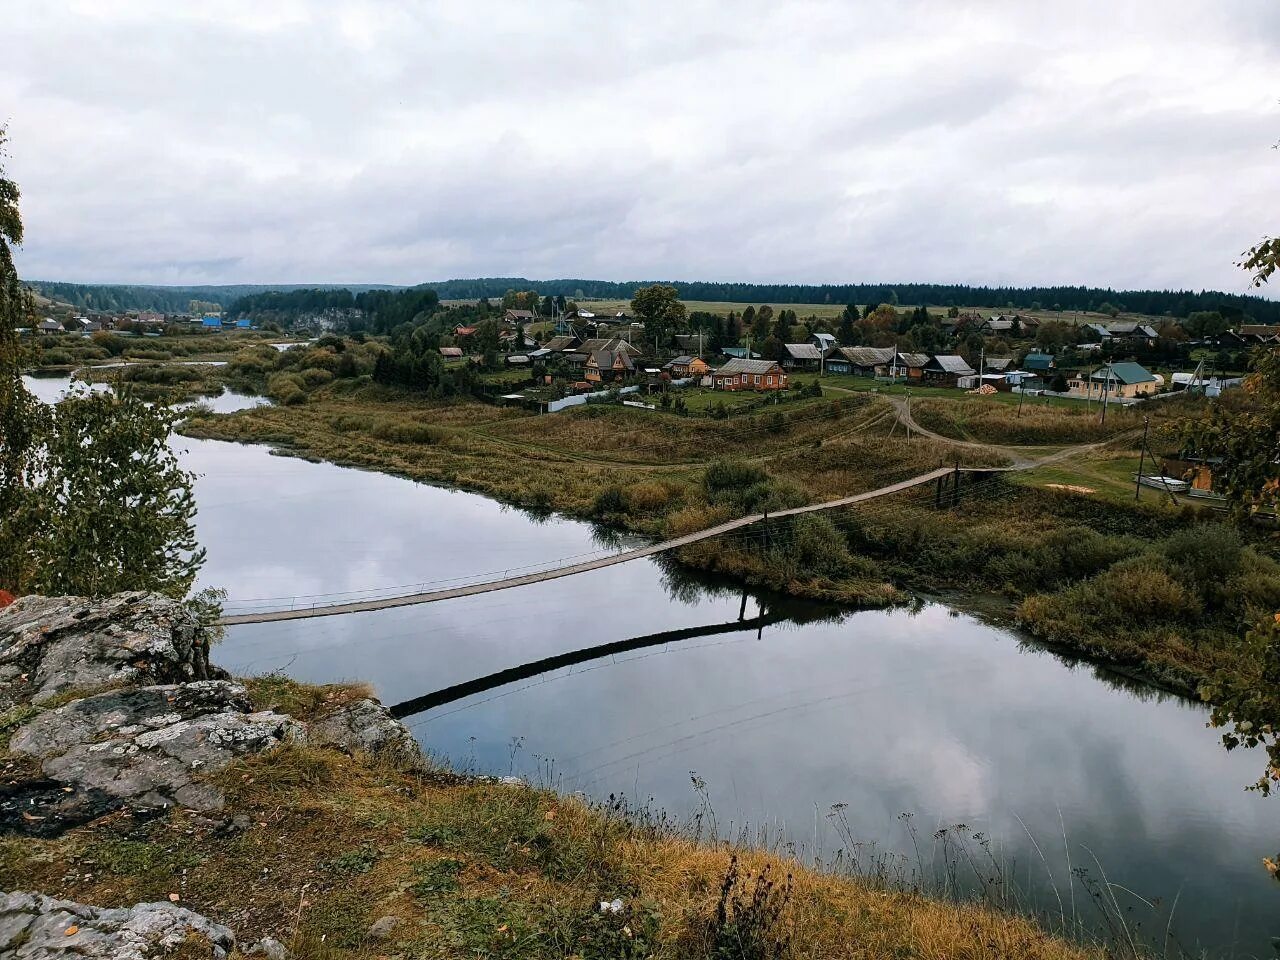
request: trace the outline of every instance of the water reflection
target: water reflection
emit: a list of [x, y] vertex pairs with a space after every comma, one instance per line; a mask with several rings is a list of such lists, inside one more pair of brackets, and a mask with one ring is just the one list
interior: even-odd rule
[[[748, 593], [729, 581], [687, 576], [670, 563], [643, 560], [502, 593], [325, 620], [232, 628], [217, 656], [233, 670], [283, 670], [307, 680], [366, 679], [391, 704], [454, 687], [438, 705], [408, 720], [426, 747], [489, 772], [509, 772], [514, 737], [523, 745], [515, 771], [553, 773], [557, 786], [599, 797], [618, 794], [683, 815], [698, 807], [689, 772], [704, 777], [722, 829], [764, 824], [828, 859], [844, 843], [827, 812], [840, 802], [854, 836], [903, 855], [913, 851], [899, 814], [911, 810], [921, 835], [960, 821], [996, 839], [1014, 881], [1056, 911], [1049, 871], [1063, 896], [1069, 894], [1067, 856], [1096, 875], [1088, 850], [1096, 851], [1112, 880], [1168, 907], [1182, 890], [1173, 929], [1189, 945], [1240, 945], [1261, 954], [1276, 929], [1277, 892], [1259, 862], [1275, 846], [1277, 806], [1241, 789], [1255, 775], [1253, 758], [1222, 752], [1199, 706], [1141, 690], [1135, 695], [1107, 675], [935, 603], [889, 612], [854, 612]], [[494, 556], [534, 562], [596, 549], [592, 528], [553, 517], [536, 525], [481, 498], [380, 476], [267, 456], [259, 449], [214, 445], [201, 497], [237, 505], [201, 513], [211, 556], [206, 578], [242, 592], [268, 579], [284, 592], [380, 585], [492, 570]], [[244, 487], [269, 486], [281, 495], [254, 498]], [[610, 644], [603, 657], [569, 655]], [[1082, 914], [1089, 895], [1076, 885]]]
[[[703, 802], [690, 788], [691, 770], [704, 780], [723, 833], [762, 826], [829, 860], [854, 837], [914, 859], [913, 842], [899, 814], [910, 811], [927, 859], [936, 854], [932, 830], [960, 822], [992, 838], [1009, 878], [1057, 917], [1059, 897], [1087, 914], [1090, 897], [1068, 868], [1104, 866], [1121, 906], [1140, 906], [1125, 889], [1158, 903], [1160, 911], [1133, 913], [1161, 938], [1169, 905], [1178, 904], [1171, 929], [1190, 950], [1265, 956], [1280, 928], [1280, 893], [1259, 862], [1276, 851], [1280, 806], [1242, 789], [1256, 777], [1256, 757], [1222, 750], [1201, 706], [1151, 691], [932, 602], [897, 611], [852, 612], [749, 592], [728, 580], [686, 575], [668, 561], [642, 560], [490, 595], [350, 616], [231, 628], [215, 658], [236, 673], [284, 670], [305, 681], [368, 680], [387, 703], [400, 703], [452, 687], [454, 695], [408, 720], [424, 746], [494, 773], [544, 771], [562, 788], [598, 797], [619, 794], [684, 815]], [[270, 454], [265, 448], [179, 439], [184, 464], [197, 472], [198, 532], [210, 555], [201, 580], [241, 598], [319, 594], [472, 576], [607, 549], [591, 526], [554, 517], [530, 518], [477, 496]], [[828, 813], [839, 803], [848, 833]], [[524, 746], [513, 764], [513, 737]]]

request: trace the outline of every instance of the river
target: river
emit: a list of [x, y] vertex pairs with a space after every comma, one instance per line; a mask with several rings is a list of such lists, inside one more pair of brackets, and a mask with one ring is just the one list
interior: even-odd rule
[[[1202, 706], [1121, 682], [1087, 665], [1065, 661], [1004, 630], [936, 603], [892, 612], [841, 612], [674, 573], [657, 562], [642, 560], [494, 594], [367, 614], [231, 628], [214, 657], [238, 674], [282, 671], [305, 681], [366, 680], [389, 705], [539, 659], [633, 638], [645, 638], [636, 649], [527, 676], [406, 717], [423, 746], [462, 767], [499, 775], [515, 774], [601, 800], [616, 795], [685, 817], [710, 801], [719, 834], [782, 837], [806, 855], [829, 859], [852, 838], [878, 851], [906, 854], [903, 870], [938, 862], [944, 851], [933, 832], [961, 823], [985, 836], [1006, 876], [1052, 918], [1099, 918], [1087, 886], [1105, 876], [1127, 923], [1162, 945], [1172, 904], [1171, 934], [1190, 954], [1275, 957], [1269, 938], [1280, 935], [1280, 887], [1260, 864], [1280, 848], [1280, 800], [1244, 791], [1263, 767], [1260, 752], [1225, 752]], [[470, 577], [602, 549], [589, 524], [530, 516], [485, 498], [380, 475], [272, 455], [264, 448], [178, 438], [183, 460], [198, 475], [199, 539], [209, 552], [201, 582], [226, 588], [233, 600], [319, 595]], [[56, 381], [35, 381], [46, 398], [57, 396]], [[1088, 878], [1072, 880], [1067, 857]], [[223, 396], [227, 407], [255, 401]]]

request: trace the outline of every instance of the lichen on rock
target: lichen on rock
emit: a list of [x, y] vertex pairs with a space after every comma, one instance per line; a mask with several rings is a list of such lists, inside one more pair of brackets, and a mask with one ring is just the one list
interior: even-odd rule
[[187, 682], [227, 676], [209, 663], [207, 637], [200, 624], [181, 603], [156, 594], [132, 592], [97, 600], [75, 597], [24, 597], [0, 611], [0, 713], [24, 702], [39, 705], [73, 692], [88, 693], [121, 686]]
[[27, 892], [0, 893], [0, 956], [23, 960], [50, 960], [57, 957], [76, 957], [94, 960], [147, 960], [165, 956], [181, 946], [203, 946], [215, 960], [224, 960], [234, 950], [236, 939], [231, 930], [196, 913], [170, 903], [144, 903], [128, 908], [101, 908]]

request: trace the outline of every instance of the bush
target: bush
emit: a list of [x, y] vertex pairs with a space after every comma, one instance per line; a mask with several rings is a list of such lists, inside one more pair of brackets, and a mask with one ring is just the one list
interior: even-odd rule
[[1176, 619], [1197, 616], [1201, 613], [1198, 598], [1168, 572], [1158, 558], [1144, 556], [1122, 561], [1092, 580], [1092, 584], [1101, 614], [1114, 614], [1130, 624], [1140, 624], [1151, 619]]
[[1218, 523], [1199, 524], [1176, 532], [1163, 543], [1162, 551], [1182, 580], [1195, 588], [1203, 596], [1207, 596], [1215, 586], [1221, 586], [1239, 570], [1244, 548], [1239, 532], [1230, 526]]
[[762, 468], [738, 461], [717, 461], [708, 467], [704, 475], [704, 489], [708, 499], [714, 501], [721, 496], [768, 480], [768, 475]]
[[321, 386], [330, 382], [334, 379], [334, 375], [327, 370], [313, 367], [303, 370], [299, 375], [307, 388], [312, 389]]
[[370, 434], [376, 439], [395, 443], [414, 444], [434, 444], [439, 442], [444, 435], [438, 428], [425, 424], [400, 421], [385, 421], [374, 424]]
[[661, 511], [669, 505], [673, 495], [672, 489], [660, 482], [640, 482], [627, 485], [622, 491], [622, 501], [627, 512], [632, 514], [653, 513]]
[[621, 487], [617, 485], [611, 485], [602, 489], [597, 495], [593, 504], [592, 512], [594, 516], [601, 517], [622, 514], [626, 511], [625, 501]]

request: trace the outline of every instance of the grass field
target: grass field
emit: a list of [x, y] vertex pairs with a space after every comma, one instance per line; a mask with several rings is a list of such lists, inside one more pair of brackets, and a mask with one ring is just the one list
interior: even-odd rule
[[[1075, 325], [1087, 323], [1148, 322], [1157, 325], [1168, 318], [1132, 313], [1121, 313], [1116, 317], [1098, 312], [1037, 310], [1006, 307], [975, 307], [962, 308], [962, 312], [991, 316], [1001, 314], [1017, 314], [1024, 317], [1034, 317], [1044, 322], [1057, 320]], [[846, 305], [837, 303], [778, 303], [766, 301], [757, 303], [717, 301], [681, 300], [688, 311], [726, 315], [731, 312], [741, 313], [749, 306], [757, 308], [767, 303], [776, 311], [783, 309], [794, 310], [800, 319], [815, 317], [832, 321], [837, 320], [844, 312]], [[619, 311], [631, 312], [630, 299], [586, 299], [577, 300], [579, 308], [595, 313], [602, 319], [608, 319]], [[946, 314], [946, 306], [930, 303], [929, 308], [938, 315]], [[442, 301], [447, 305], [471, 304], [477, 301]], [[901, 311], [913, 309], [917, 304], [900, 304], [896, 307]], [[859, 309], [865, 308], [866, 304], [859, 304]]]
[[[705, 840], [712, 827], [672, 822], [649, 811], [630, 813], [624, 803], [597, 806], [544, 789], [465, 776], [410, 756], [349, 755], [332, 748], [291, 744], [239, 762], [210, 779], [227, 799], [216, 819], [176, 808], [150, 816], [111, 815], [52, 839], [0, 838], [0, 870], [8, 889], [26, 889], [103, 906], [172, 900], [234, 928], [242, 944], [273, 936], [300, 960], [374, 960], [379, 957], [452, 958], [580, 958], [584, 960], [705, 960], [857, 957], [872, 960], [914, 957], [984, 960], [1103, 960], [1103, 947], [1077, 947], [1006, 911], [1018, 894], [1003, 876], [980, 903], [948, 901], [944, 879], [967, 866], [968, 847], [928, 845], [932, 873], [903, 882], [897, 859], [872, 855], [846, 857], [851, 866], [819, 873], [782, 849], [764, 850]], [[300, 718], [321, 717], [367, 691], [348, 687], [306, 687], [271, 675], [247, 681], [256, 709], [283, 709]], [[400, 920], [385, 939], [369, 935], [374, 922], [387, 915]], [[187, 941], [168, 956], [209, 956]], [[618, 911], [599, 909], [618, 898]]]

